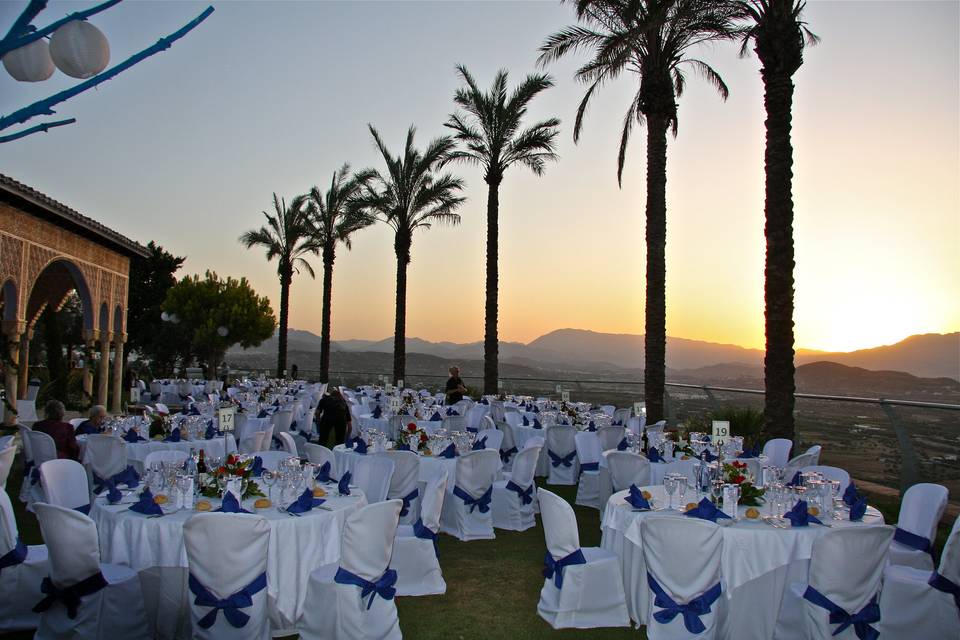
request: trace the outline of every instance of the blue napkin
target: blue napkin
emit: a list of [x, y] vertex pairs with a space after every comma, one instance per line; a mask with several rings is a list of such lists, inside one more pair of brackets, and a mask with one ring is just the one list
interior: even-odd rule
[[107, 499], [110, 504], [117, 504], [122, 498], [122, 493], [116, 488], [115, 484], [111, 481], [107, 481], [106, 485], [108, 489], [107, 494]]
[[820, 520], [808, 513], [808, 506], [806, 500], [799, 500], [795, 506], [783, 516], [790, 521], [793, 527], [803, 527], [807, 526], [811, 523], [822, 524]]
[[528, 418], [524, 415], [522, 418], [522, 425], [525, 426], [530, 426], [530, 423]]
[[411, 451], [411, 449], [409, 445], [405, 443], [399, 443], [395, 448], [395, 450], [402, 451]]
[[201, 413], [197, 407], [192, 405], [189, 414], [197, 416], [201, 415]]
[[856, 503], [859, 497], [858, 494], [857, 489], [853, 480], [851, 480], [849, 484], [845, 490], [842, 497], [844, 503], [849, 507]]
[[382, 415], [382, 411], [378, 404], [374, 409], [372, 413], [372, 417], [375, 419], [379, 419]]
[[138, 502], [132, 505], [129, 509], [132, 511], [146, 515], [163, 515], [163, 512], [159, 505], [154, 502], [154, 497], [150, 490], [145, 488], [143, 492], [140, 494]]
[[440, 457], [447, 459], [452, 459], [457, 457], [456, 447], [452, 442], [439, 454], [439, 458]]
[[205, 432], [205, 439], [209, 440], [221, 434], [213, 427], [213, 422], [211, 421], [208, 426]]
[[253, 477], [261, 477], [263, 470], [263, 459], [259, 456], [255, 456], [252, 463], [250, 467], [251, 475]]
[[711, 453], [709, 449], [705, 449], [702, 454], [703, 458], [708, 462], [713, 462], [717, 460], [717, 456]]
[[706, 498], [703, 498], [694, 509], [686, 511], [683, 515], [690, 517], [695, 517], [715, 522], [719, 519], [724, 518], [728, 519], [731, 517], [720, 510], [710, 501]]
[[329, 461], [325, 461], [320, 467], [315, 477], [316, 481], [327, 483], [332, 481], [330, 474], [331, 469], [331, 465]]
[[540, 410], [538, 406], [534, 405], [534, 406], [532, 410], [533, 413], [540, 413]]
[[279, 399], [275, 399], [273, 406], [279, 407], [280, 405]]
[[635, 484], [631, 484], [629, 490], [629, 494], [624, 500], [636, 509], [643, 509], [648, 510], [652, 508], [648, 501], [644, 498], [640, 489]]
[[590, 430], [595, 430], [596, 426], [594, 421], [592, 420], [591, 419], [588, 426], [592, 429]]
[[867, 504], [866, 498], [858, 498], [850, 508], [850, 521], [861, 521], [866, 512]]
[[435, 412], [431, 417], [429, 420], [432, 421], [442, 421], [442, 417], [439, 412]]
[[141, 441], [145, 441], [146, 439], [140, 436], [135, 430], [131, 428], [124, 434], [123, 439], [127, 442], [132, 443], [136, 443]]
[[355, 441], [355, 439], [353, 438], [347, 437], [344, 443], [345, 448], [349, 449], [353, 449]]
[[475, 451], [480, 450], [484, 450], [486, 447], [486, 443], [487, 437], [485, 436], [479, 439], [472, 444], [471, 450]]
[[215, 512], [232, 513], [250, 513], [250, 512], [242, 508], [236, 496], [231, 492], [226, 492], [222, 500], [220, 508], [216, 509]]
[[181, 442], [181, 436], [180, 427], [173, 429], [170, 435], [164, 439], [164, 442]]
[[802, 485], [802, 481], [801, 472], [797, 471], [794, 475], [792, 479], [787, 483], [787, 486], [791, 486], [796, 487]]
[[342, 495], [350, 495], [349, 483], [351, 478], [352, 473], [348, 471], [343, 474], [338, 482], [338, 492]]
[[368, 446], [365, 440], [359, 437], [354, 440], [354, 451], [358, 454], [365, 455], [368, 450]]
[[459, 416], [459, 414], [457, 410], [452, 407], [451, 407], [447, 409], [446, 414], [448, 416]]
[[269, 414], [268, 413], [265, 409], [261, 409], [258, 414], [257, 417], [259, 419], [267, 418]]
[[759, 457], [760, 452], [759, 445], [756, 445], [752, 448], [744, 451], [737, 457], [740, 459], [750, 459]]
[[488, 405], [489, 403], [487, 399], [487, 398], [484, 397], [480, 399], [480, 404], [484, 405]]
[[664, 462], [660, 454], [658, 449], [655, 447], [650, 447], [647, 453], [648, 460], [652, 463]]
[[541, 423], [540, 423], [539, 419], [535, 418], [534, 419], [533, 428], [536, 429], [541, 429], [543, 428]]
[[305, 489], [303, 493], [292, 503], [287, 507], [287, 511], [291, 513], [303, 513], [311, 511], [315, 507], [319, 506], [325, 502], [325, 499], [314, 498], [311, 489]]

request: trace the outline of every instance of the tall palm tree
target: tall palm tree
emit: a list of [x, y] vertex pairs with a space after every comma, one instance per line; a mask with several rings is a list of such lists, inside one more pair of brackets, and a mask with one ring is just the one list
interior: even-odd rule
[[576, 14], [581, 24], [568, 27], [548, 37], [540, 48], [539, 63], [544, 65], [581, 50], [590, 50], [593, 57], [576, 71], [575, 78], [589, 86], [578, 107], [574, 130], [574, 141], [578, 140], [585, 112], [597, 88], [627, 72], [634, 73], [639, 85], [624, 118], [618, 157], [617, 178], [621, 185], [627, 145], [634, 125], [647, 126], [646, 205], [646, 249], [645, 360], [644, 380], [647, 415], [652, 421], [665, 417], [664, 406], [666, 335], [665, 324], [666, 162], [667, 130], [677, 133], [677, 98], [682, 95], [686, 82], [685, 71], [692, 70], [702, 76], [726, 99], [729, 91], [719, 74], [705, 62], [690, 55], [698, 44], [734, 38], [733, 18], [736, 13], [729, 3], [712, 0], [575, 0]]
[[523, 164], [539, 176], [543, 174], [545, 161], [559, 159], [554, 149], [560, 120], [553, 118], [540, 122], [526, 129], [521, 129], [521, 122], [526, 114], [528, 104], [537, 94], [554, 85], [548, 75], [529, 75], [508, 97], [507, 86], [508, 73], [503, 69], [497, 73], [489, 92], [482, 92], [463, 64], [455, 68], [467, 86], [457, 90], [453, 101], [467, 113], [453, 113], [445, 125], [455, 131], [455, 139], [464, 146], [449, 155], [453, 159], [481, 165], [484, 170], [484, 179], [488, 186], [487, 212], [486, 284], [484, 356], [484, 387], [487, 394], [497, 394], [498, 378], [498, 235], [499, 188], [506, 170], [514, 164]]
[[409, 127], [403, 153], [395, 157], [389, 152], [376, 129], [368, 124], [373, 139], [385, 162], [386, 170], [384, 174], [372, 169], [364, 172], [365, 194], [360, 198], [364, 211], [389, 225], [395, 232], [394, 245], [397, 263], [396, 286], [396, 305], [393, 378], [395, 383], [405, 377], [405, 353], [406, 273], [410, 258], [413, 235], [417, 229], [429, 229], [434, 222], [457, 225], [461, 218], [455, 211], [466, 199], [456, 194], [463, 189], [463, 181], [449, 174], [437, 174], [456, 145], [448, 135], [431, 141], [422, 153], [414, 146], [415, 127]]
[[246, 231], [238, 240], [248, 249], [258, 246], [266, 249], [266, 257], [268, 261], [277, 258], [278, 264], [277, 271], [281, 286], [277, 368], [277, 377], [283, 377], [286, 366], [289, 305], [289, 292], [294, 273], [299, 273], [301, 266], [312, 278], [316, 275], [305, 257], [311, 253], [316, 254], [318, 250], [307, 205], [307, 196], [303, 195], [295, 197], [288, 206], [285, 201], [273, 193], [273, 213], [262, 212], [268, 224], [255, 230]]
[[743, 0], [736, 3], [748, 25], [742, 40], [741, 55], [746, 55], [751, 41], [760, 60], [766, 113], [765, 186], [765, 325], [766, 347], [764, 363], [766, 435], [794, 439], [795, 378], [793, 321], [794, 301], [794, 263], [792, 177], [793, 152], [791, 140], [792, 105], [794, 88], [792, 77], [802, 64], [804, 45], [818, 43], [818, 38], [806, 28], [801, 16], [805, 3], [798, 0]]
[[351, 177], [349, 164], [344, 164], [333, 176], [328, 190], [324, 193], [316, 186], [309, 192], [309, 209], [314, 228], [314, 239], [321, 252], [323, 264], [323, 293], [321, 331], [320, 382], [328, 382], [329, 377], [332, 280], [337, 243], [342, 243], [347, 249], [351, 248], [351, 234], [372, 224], [375, 220], [364, 213], [358, 202], [366, 176], [361, 174]]

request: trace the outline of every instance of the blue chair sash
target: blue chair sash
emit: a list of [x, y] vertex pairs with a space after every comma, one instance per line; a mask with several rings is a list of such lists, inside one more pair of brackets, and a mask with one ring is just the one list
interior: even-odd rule
[[30, 481], [31, 485], [36, 485], [40, 480], [40, 472], [39, 467], [33, 467], [30, 474]]
[[439, 536], [425, 525], [422, 520], [419, 517], [413, 526], [413, 530], [415, 537], [432, 541], [437, 558], [439, 558], [438, 541]]
[[548, 453], [553, 467], [559, 467], [561, 464], [566, 467], [571, 467], [577, 451], [572, 451], [565, 455], [561, 456], [548, 449]]
[[857, 636], [860, 640], [876, 640], [881, 634], [869, 624], [879, 622], [881, 618], [881, 612], [875, 594], [862, 610], [854, 614], [849, 613], [834, 603], [810, 585], [802, 596], [808, 601], [828, 611], [830, 624], [838, 624], [839, 626], [832, 634], [836, 636], [852, 625]]
[[[934, 571], [929, 579], [928, 584], [935, 589], [953, 596], [956, 605], [960, 610], [960, 586], [936, 571]], [[2, 558], [0, 558], [0, 567], [3, 567]]]
[[31, 472], [34, 468], [34, 464], [33, 460], [26, 460], [24, 464], [23, 473], [23, 478], [24, 480], [31, 477]]
[[581, 472], [584, 471], [599, 471], [599, 461], [593, 462], [581, 463], [580, 468]]
[[489, 511], [493, 487], [489, 487], [480, 497], [474, 498], [458, 486], [454, 486], [453, 494], [463, 500], [464, 504], [470, 508], [470, 513], [473, 513], [478, 507], [481, 513], [486, 513]]
[[690, 633], [698, 635], [707, 629], [700, 618], [710, 612], [713, 604], [721, 594], [721, 586], [719, 582], [700, 595], [685, 604], [679, 604], [671, 598], [651, 574], [647, 572], [648, 585], [655, 595], [654, 605], [662, 609], [653, 614], [654, 619], [661, 624], [668, 624], [678, 615], [682, 615], [685, 628]]
[[518, 449], [515, 446], [508, 449], [503, 450], [499, 451], [501, 460], [503, 464], [507, 464], [512, 456], [518, 453]]
[[393, 585], [397, 582], [397, 571], [388, 568], [382, 576], [375, 582], [368, 581], [351, 572], [339, 567], [334, 577], [336, 583], [347, 585], [354, 585], [361, 588], [361, 601], [369, 596], [366, 609], [369, 610], [374, 600], [377, 595], [386, 600], [393, 600], [396, 591]]
[[217, 613], [222, 610], [229, 624], [236, 628], [245, 627], [249, 620], [249, 615], [239, 610], [252, 606], [252, 597], [257, 593], [265, 588], [267, 583], [265, 571], [252, 581], [244, 588], [225, 599], [218, 599], [201, 583], [190, 572], [188, 583], [191, 592], [196, 596], [194, 605], [213, 608], [202, 617], [198, 623], [201, 628], [208, 629], [216, 622]]
[[104, 489], [109, 489], [108, 480], [114, 485], [121, 484], [127, 484], [128, 488], [134, 488], [138, 486], [140, 480], [140, 476], [132, 466], [128, 465], [123, 471], [117, 473], [107, 480], [103, 479], [96, 472], [92, 473], [95, 486], [93, 491], [99, 495]]
[[561, 589], [563, 582], [563, 572], [566, 567], [576, 565], [586, 564], [586, 560], [581, 549], [579, 549], [566, 556], [558, 560], [554, 559], [548, 550], [545, 555], [543, 574], [546, 579], [553, 579], [556, 589]]
[[419, 496], [419, 489], [415, 488], [412, 492], [402, 498], [403, 503], [402, 508], [400, 512], [400, 517], [406, 516], [409, 511], [410, 506], [413, 500]]
[[41, 592], [46, 596], [32, 608], [34, 613], [41, 613], [46, 611], [58, 601], [66, 607], [69, 619], [75, 619], [83, 597], [94, 594], [109, 585], [101, 573], [97, 571], [96, 573], [73, 585], [59, 589], [49, 577], [44, 577], [41, 584]]
[[74, 508], [74, 510], [89, 516], [89, 513], [91, 508], [91, 504], [89, 502], [88, 504], [79, 506]]
[[22, 563], [26, 560], [28, 552], [27, 547], [18, 537], [16, 543], [11, 550], [2, 556], [0, 556], [0, 572], [5, 568], [15, 566]]
[[528, 488], [524, 489], [511, 480], [507, 482], [505, 489], [515, 492], [523, 505], [527, 505], [533, 503], [533, 494], [534, 486], [532, 483]]
[[931, 554], [933, 553], [931, 542], [928, 538], [918, 535], [897, 527], [894, 536], [894, 541], [913, 549]]

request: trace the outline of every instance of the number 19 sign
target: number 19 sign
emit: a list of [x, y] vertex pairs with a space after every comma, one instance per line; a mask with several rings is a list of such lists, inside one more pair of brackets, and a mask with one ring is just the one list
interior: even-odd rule
[[712, 441], [716, 446], [720, 446], [726, 443], [730, 436], [730, 421], [712, 421]]

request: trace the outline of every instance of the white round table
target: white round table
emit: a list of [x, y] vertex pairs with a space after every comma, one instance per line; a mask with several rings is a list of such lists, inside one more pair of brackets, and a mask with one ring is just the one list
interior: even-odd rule
[[[224, 436], [218, 436], [208, 440], [182, 440], [178, 442], [165, 442], [161, 440], [150, 440], [133, 443], [125, 442], [128, 464], [133, 466], [138, 473], [142, 474], [144, 470], [144, 462], [148, 454], [155, 451], [168, 451], [172, 450], [179, 451], [189, 454], [191, 449], [205, 450], [205, 457], [224, 458], [226, 448]], [[81, 454], [80, 459], [87, 464], [85, 445], [86, 436], [77, 436], [77, 441], [81, 448]], [[236, 452], [236, 445], [234, 441], [229, 447], [228, 453]]]

